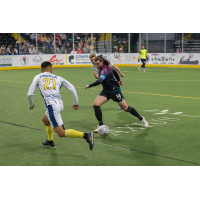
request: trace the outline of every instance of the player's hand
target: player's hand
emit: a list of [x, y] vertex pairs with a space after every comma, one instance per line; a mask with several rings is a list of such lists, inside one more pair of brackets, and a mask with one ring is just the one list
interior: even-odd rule
[[85, 88], [86, 89], [84, 90], [89, 89], [89, 85], [88, 84]]
[[79, 107], [79, 105], [73, 105], [73, 107], [76, 111]]
[[119, 83], [119, 85], [123, 86], [123, 81], [120, 80], [118, 83]]
[[29, 108], [29, 110], [34, 110], [32, 109], [36, 106], [34, 104], [34, 106]]
[[138, 62], [140, 62], [140, 59], [138, 57]]
[[94, 76], [97, 80], [99, 77], [97, 73], [95, 71]]
[[120, 74], [120, 75], [122, 78], [126, 76], [124, 74]]

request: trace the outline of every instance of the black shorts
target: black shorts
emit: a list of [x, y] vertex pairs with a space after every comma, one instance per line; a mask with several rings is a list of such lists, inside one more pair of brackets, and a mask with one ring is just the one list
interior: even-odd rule
[[103, 96], [107, 98], [107, 100], [111, 99], [116, 102], [120, 103], [121, 102], [125, 99], [124, 98], [121, 92], [118, 91], [110, 93], [106, 93], [103, 89], [100, 94], [98, 95]]
[[141, 61], [144, 65], [146, 63], [146, 59], [141, 59]]

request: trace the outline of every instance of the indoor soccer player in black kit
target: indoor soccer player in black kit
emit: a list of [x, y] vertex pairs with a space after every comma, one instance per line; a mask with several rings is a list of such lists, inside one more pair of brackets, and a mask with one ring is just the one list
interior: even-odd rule
[[[146, 128], [150, 126], [149, 125], [145, 118], [140, 116], [135, 109], [129, 106], [128, 105], [125, 100], [121, 92], [120, 86], [117, 81], [114, 75], [112, 70], [109, 66], [109, 61], [105, 60], [102, 56], [97, 56], [94, 61], [96, 66], [99, 70], [99, 78], [97, 81], [92, 84], [86, 86], [85, 89], [88, 89], [92, 87], [97, 85], [102, 84], [103, 88], [101, 92], [97, 97], [93, 105], [96, 117], [99, 122], [99, 126], [103, 125], [102, 114], [102, 112], [100, 106], [107, 102], [110, 99], [118, 103], [119, 106], [125, 111], [130, 113], [139, 119], [143, 124]], [[98, 127], [97, 129], [93, 132], [98, 132]]]

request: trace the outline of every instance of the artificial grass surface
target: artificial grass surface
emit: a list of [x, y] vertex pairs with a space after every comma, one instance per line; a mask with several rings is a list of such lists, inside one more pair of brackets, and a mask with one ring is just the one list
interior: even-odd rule
[[[199, 69], [177, 68], [147, 68], [147, 73], [139, 72], [137, 68], [133, 67], [120, 67], [121, 71], [125, 74], [124, 84], [121, 88], [124, 96], [129, 106], [134, 107], [140, 115], [144, 116], [149, 123], [151, 127], [147, 129], [143, 128], [138, 120], [130, 114], [118, 109], [118, 104], [110, 100], [102, 106], [103, 117], [104, 123], [110, 127], [111, 131], [108, 137], [102, 137], [96, 133], [94, 139], [95, 142], [93, 151], [89, 151], [89, 145], [83, 139], [63, 138], [54, 135], [54, 141], [56, 145], [56, 149], [52, 149], [42, 146], [41, 142], [47, 138], [44, 125], [41, 121], [45, 111], [45, 107], [40, 93], [37, 88], [33, 99], [36, 106], [33, 111], [29, 111], [27, 96], [28, 89], [35, 75], [40, 73], [40, 69], [0, 71], [1, 96], [0, 137], [1, 144], [0, 159], [0, 166], [94, 166], [187, 166], [200, 165], [199, 145], [200, 147], [199, 124], [200, 115], [199, 112], [199, 103], [200, 99], [199, 86]], [[53, 70], [54, 74], [61, 76], [71, 82], [76, 88], [78, 95], [80, 108], [76, 111], [72, 109], [73, 101], [70, 91], [64, 88], [60, 89], [65, 109], [61, 115], [66, 129], [73, 129], [86, 132], [93, 131], [98, 123], [95, 117], [92, 105], [97, 95], [101, 92], [102, 86], [94, 87], [88, 90], [84, 89], [86, 85], [94, 82], [93, 72], [91, 68], [57, 68]]]

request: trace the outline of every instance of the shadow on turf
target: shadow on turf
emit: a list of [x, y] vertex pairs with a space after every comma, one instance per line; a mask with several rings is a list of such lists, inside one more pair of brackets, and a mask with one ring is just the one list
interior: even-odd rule
[[[120, 139], [122, 143], [122, 145], [125, 144], [126, 148], [128, 148], [132, 150], [131, 157], [128, 158], [130, 158], [137, 162], [141, 166], [159, 166], [163, 164], [158, 161], [158, 160], [156, 156], [149, 155], [152, 153], [155, 154], [157, 153], [157, 148], [155, 144], [152, 140], [148, 139], [149, 133], [151, 129], [152, 128], [148, 128], [141, 130], [136, 131], [138, 132], [133, 132], [133, 134], [128, 134], [127, 136], [129, 137], [124, 136], [124, 137]], [[117, 114], [119, 119], [116, 124], [116, 127], [123, 126], [125, 127], [125, 123], [126, 124], [140, 123], [138, 119], [129, 113], [123, 112], [121, 112]], [[129, 125], [129, 127], [142, 127], [139, 125]], [[128, 155], [123, 155], [126, 156]]]

